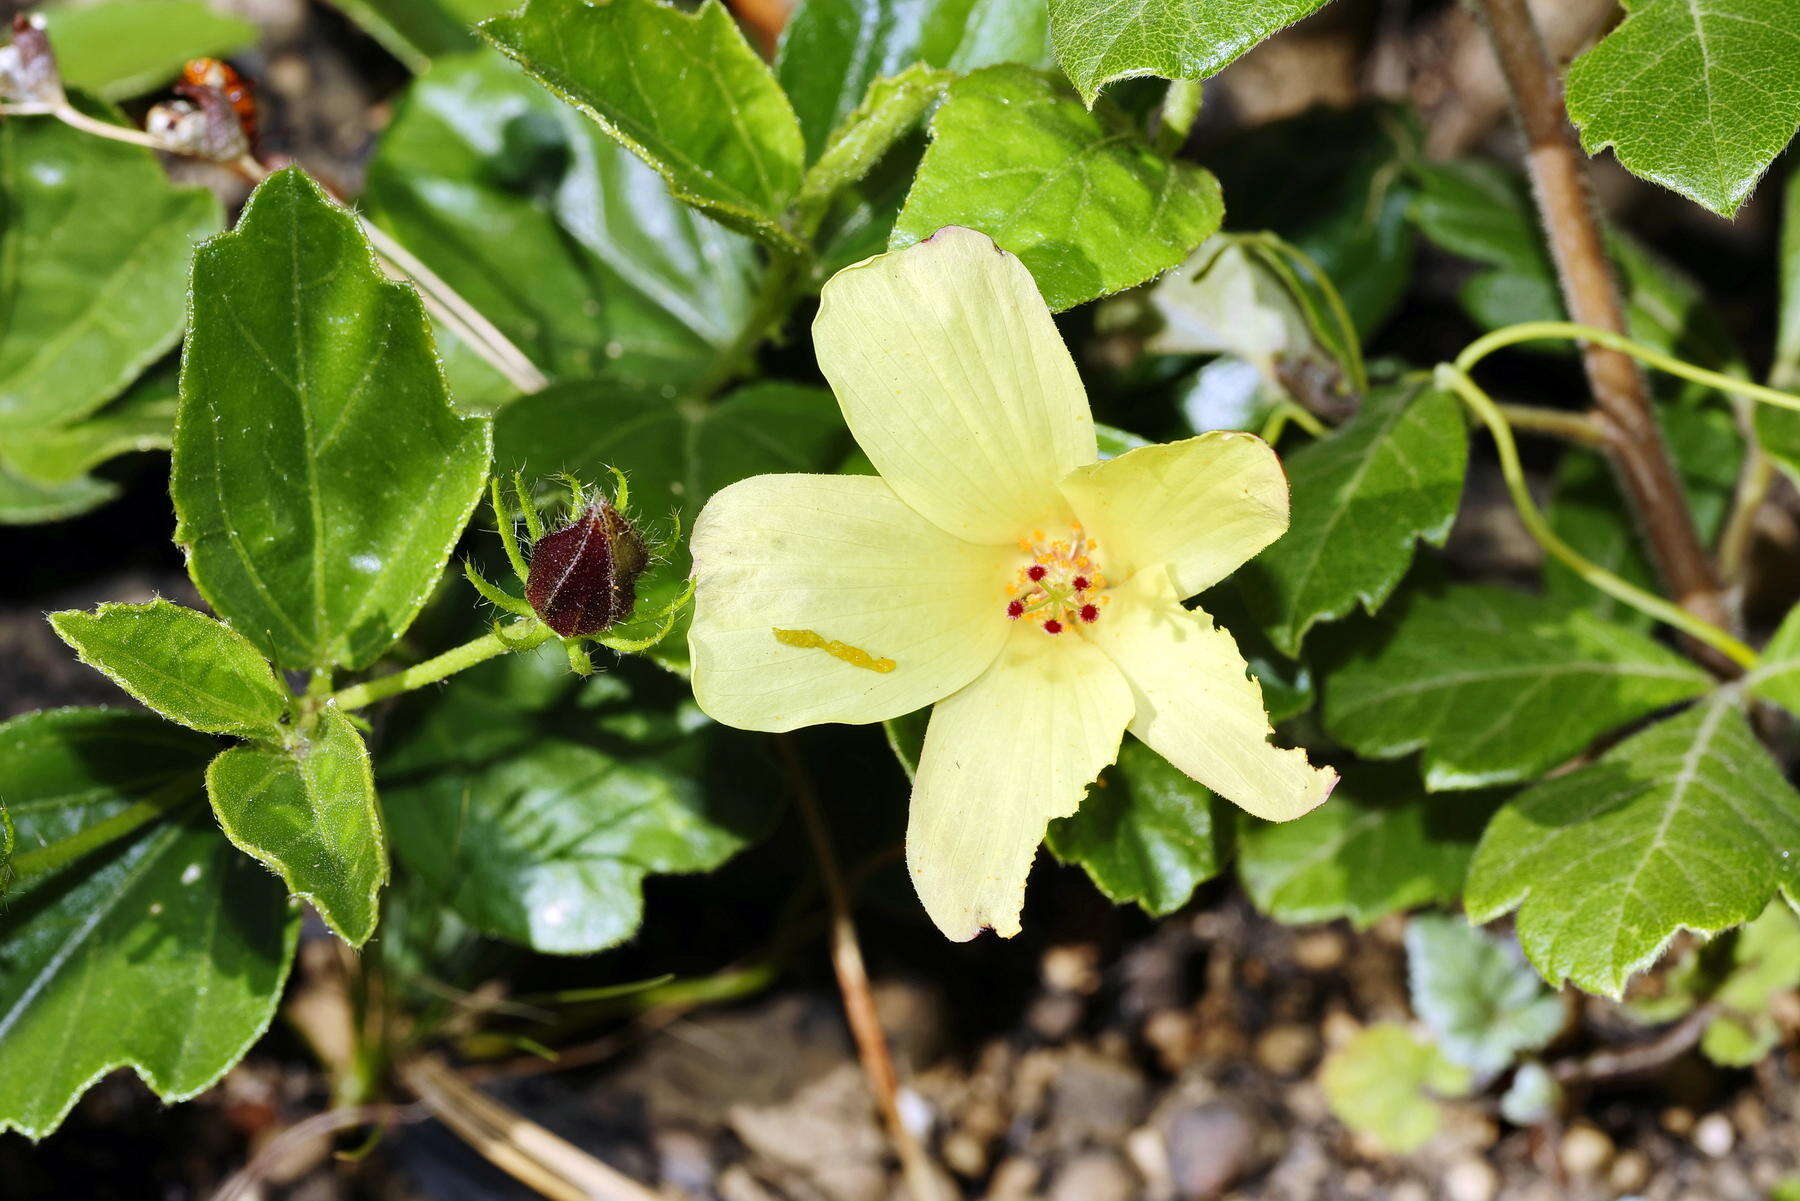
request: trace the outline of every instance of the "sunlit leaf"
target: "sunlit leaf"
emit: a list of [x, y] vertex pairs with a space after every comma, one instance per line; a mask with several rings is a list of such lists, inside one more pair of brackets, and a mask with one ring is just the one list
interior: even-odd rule
[[1731, 216], [1750, 193], [1759, 177], [1800, 128], [1800, 29], [1788, 0], [1628, 0], [1626, 20], [1570, 66], [1566, 81], [1568, 111], [1589, 154], [1610, 146], [1626, 169], [1680, 193], [1722, 215]]
[[1800, 842], [1800, 798], [1759, 743], [1729, 694], [1720, 694], [1625, 740], [1589, 766], [1540, 783], [1510, 800], [1490, 823], [1471, 866], [1465, 900], [1471, 919], [1486, 922], [1516, 908], [1517, 935], [1530, 961], [1553, 985], [1568, 980], [1587, 990], [1618, 997], [1630, 976], [1650, 964], [1681, 928], [1710, 935], [1760, 915], [1778, 887], [1794, 888]]
[[1505, 1069], [1522, 1053], [1540, 1050], [1554, 1038], [1565, 1020], [1561, 999], [1547, 991], [1515, 946], [1479, 930], [1460, 917], [1424, 913], [1411, 919], [1406, 930], [1409, 996], [1413, 1012], [1428, 1025], [1444, 1057], [1485, 1077]]
[[49, 615], [51, 626], [83, 659], [148, 707], [171, 720], [201, 731], [273, 740], [280, 739], [289, 696], [262, 655], [241, 634], [197, 611], [161, 599], [145, 604], [105, 604], [92, 611], [68, 610]]
[[178, 520], [176, 539], [188, 549], [190, 574], [213, 609], [284, 668], [364, 667], [406, 629], [436, 581], [486, 479], [489, 434], [486, 422], [459, 418], [450, 405], [417, 294], [379, 272], [355, 219], [298, 170], [289, 168], [260, 184], [234, 230], [202, 248], [194, 266], [192, 327], [184, 356], [171, 488]]
[[1319, 1077], [1333, 1114], [1349, 1128], [1368, 1134], [1390, 1151], [1405, 1155], [1423, 1146], [1437, 1130], [1442, 1119], [1438, 1098], [1462, 1095], [1471, 1086], [1470, 1072], [1446, 1059], [1437, 1048], [1396, 1023], [1379, 1023], [1359, 1031], [1350, 1041], [1327, 1055]]
[[1175, 265], [1219, 227], [1223, 208], [1217, 181], [1204, 169], [1163, 159], [1129, 129], [1129, 119], [1108, 105], [1090, 113], [1050, 75], [1014, 65], [976, 71], [955, 83], [931, 124], [932, 139], [889, 243], [894, 250], [914, 243], [947, 225], [979, 229], [1026, 263], [1050, 307], [1059, 310], [1135, 285]]
[[1327, 681], [1324, 719], [1332, 735], [1365, 757], [1393, 758], [1420, 750], [1426, 785], [1433, 790], [1476, 787], [1530, 780], [1574, 756], [1603, 734], [1665, 706], [1703, 694], [1715, 682], [1704, 670], [1640, 632], [1601, 621], [1585, 611], [1504, 589], [1472, 585], [1450, 587], [1436, 594], [1415, 592], [1384, 614], [1379, 629], [1362, 640]]
[[1261, 40], [1321, 8], [1329, 0], [1266, 0], [1253, 4], [1210, 4], [1197, 0], [1050, 0], [1051, 34], [1058, 60], [1090, 106], [1104, 85], [1118, 79], [1152, 75], [1170, 79], [1202, 80], [1218, 71]]
[[388, 877], [388, 863], [368, 754], [359, 735], [346, 716], [329, 706], [319, 714], [314, 729], [283, 747], [240, 745], [221, 753], [207, 771], [206, 789], [219, 823], [234, 844], [278, 873], [293, 893], [313, 903], [327, 924], [350, 944], [360, 946], [375, 929], [378, 892]]
[[1291, 519], [1288, 531], [1239, 574], [1247, 603], [1277, 648], [1292, 656], [1313, 624], [1343, 617], [1359, 604], [1372, 613], [1384, 603], [1409, 566], [1418, 540], [1440, 545], [1447, 536], [1459, 503], [1467, 454], [1467, 431], [1460, 405], [1453, 396], [1430, 388], [1398, 386], [1372, 392], [1354, 418], [1327, 438], [1311, 443], [1287, 458], [1284, 464], [1291, 484]]
[[255, 24], [198, 0], [104, 0], [98, 3], [63, 3], [46, 5], [40, 10], [65, 84], [118, 101], [148, 92], [173, 80], [188, 60], [201, 57], [226, 57], [254, 44], [259, 33]]

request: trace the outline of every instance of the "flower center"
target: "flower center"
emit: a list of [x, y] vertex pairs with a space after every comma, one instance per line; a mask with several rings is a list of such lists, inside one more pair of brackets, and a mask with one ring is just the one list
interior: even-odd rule
[[1013, 620], [1031, 620], [1051, 635], [1097, 621], [1108, 602], [1107, 583], [1094, 556], [1099, 544], [1089, 538], [1078, 524], [1062, 539], [1049, 539], [1041, 529], [1018, 541], [1025, 558], [1014, 581], [1007, 585], [1006, 615]]

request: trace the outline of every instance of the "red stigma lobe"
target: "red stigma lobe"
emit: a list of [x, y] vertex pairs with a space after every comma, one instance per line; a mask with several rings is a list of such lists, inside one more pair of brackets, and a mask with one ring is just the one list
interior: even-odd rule
[[1043, 622], [1043, 628], [1046, 633], [1051, 634], [1056, 634], [1060, 633], [1063, 627], [1061, 622], [1055, 619], [1051, 619]]

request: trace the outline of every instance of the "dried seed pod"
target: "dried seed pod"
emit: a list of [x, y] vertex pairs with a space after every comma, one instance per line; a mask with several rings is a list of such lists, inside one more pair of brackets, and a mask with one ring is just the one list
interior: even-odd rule
[[0, 48], [0, 99], [10, 103], [54, 106], [63, 100], [63, 88], [58, 67], [40, 16], [14, 16], [12, 24], [13, 37], [11, 43]]
[[526, 583], [526, 599], [539, 618], [562, 638], [597, 635], [629, 617], [636, 602], [636, 581], [647, 565], [650, 554], [642, 537], [610, 503], [596, 498], [568, 526], [545, 535], [533, 548]]
[[238, 118], [246, 141], [254, 148], [258, 135], [258, 105], [253, 88], [228, 64], [216, 58], [199, 58], [188, 61], [183, 67], [182, 82], [190, 86], [215, 90], [228, 102]]
[[173, 89], [184, 99], [157, 104], [147, 115], [146, 129], [169, 150], [218, 162], [234, 162], [250, 152], [250, 143], [238, 114], [223, 92], [217, 89], [182, 83]]

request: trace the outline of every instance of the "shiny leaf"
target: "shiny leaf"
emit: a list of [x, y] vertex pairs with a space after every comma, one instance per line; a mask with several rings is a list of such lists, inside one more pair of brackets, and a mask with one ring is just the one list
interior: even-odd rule
[[1201, 0], [1050, 0], [1051, 34], [1058, 60], [1090, 107], [1103, 86], [1115, 80], [1151, 75], [1169, 79], [1199, 80], [1211, 76], [1263, 39], [1321, 8], [1329, 0], [1264, 0], [1258, 3], [1206, 3]]
[[1248, 606], [1278, 649], [1293, 656], [1313, 624], [1344, 617], [1358, 604], [1374, 613], [1386, 600], [1411, 563], [1416, 540], [1440, 545], [1448, 534], [1460, 500], [1468, 443], [1465, 419], [1455, 397], [1432, 389], [1400, 386], [1372, 392], [1355, 417], [1329, 437], [1310, 444], [1286, 459], [1285, 466], [1291, 485], [1291, 518], [1288, 532], [1241, 571], [1240, 577]]
[[147, 825], [74, 863], [14, 886], [0, 910], [0, 1125], [39, 1139], [55, 1129], [83, 1091], [116, 1067], [131, 1067], [166, 1102], [185, 1100], [213, 1084], [267, 1028], [281, 994], [299, 925], [278, 884], [232, 848], [199, 810], [200, 773], [213, 742], [145, 716], [120, 711], [65, 709], [32, 714], [0, 726], [0, 770], [20, 840], [27, 849], [50, 844], [172, 790], [197, 802], [172, 817]]
[[171, 490], [178, 520], [176, 539], [187, 548], [193, 580], [214, 610], [284, 668], [364, 667], [406, 629], [434, 584], [484, 485], [489, 453], [487, 423], [459, 418], [449, 404], [419, 300], [411, 288], [387, 280], [377, 267], [354, 218], [292, 167], [260, 184], [234, 230], [205, 245], [194, 263], [192, 328], [185, 351]]
[[78, 482], [95, 467], [125, 453], [168, 449], [172, 443], [177, 394], [174, 372], [154, 370], [118, 397], [90, 416], [67, 425], [0, 433], [0, 468], [47, 490]]
[[754, 244], [695, 213], [670, 195], [663, 181], [597, 128], [491, 52], [443, 60], [408, 90], [370, 163], [364, 201], [370, 214], [498, 327], [538, 366], [553, 377], [612, 375], [658, 382], [695, 377], [739, 334], [752, 304], [756, 270]]
[[517, 7], [516, 0], [330, 0], [410, 69], [422, 73], [437, 58], [471, 51], [480, 45], [473, 27], [481, 21]]
[[0, 432], [72, 422], [96, 410], [175, 344], [183, 327], [185, 282], [195, 243], [221, 228], [221, 206], [209, 190], [173, 187], [151, 151], [83, 133], [49, 117], [13, 117], [0, 121], [0, 314]]
[[693, 13], [656, 0], [531, 0], [521, 11], [483, 23], [480, 32], [545, 86], [591, 118], [661, 174], [677, 197], [778, 247], [798, 247], [781, 219], [799, 184], [804, 151], [801, 131], [787, 98], [719, 0], [707, 0]]
[[1103, 773], [1072, 816], [1051, 821], [1045, 844], [1063, 862], [1080, 864], [1101, 891], [1115, 903], [1135, 902], [1149, 914], [1160, 916], [1182, 907], [1198, 885], [1221, 873], [1231, 850], [1232, 808], [1134, 738], [1122, 745], [1117, 762]]
[[1258, 909], [1285, 923], [1304, 923], [1346, 918], [1361, 929], [1391, 913], [1432, 902], [1452, 902], [1459, 896], [1470, 857], [1484, 825], [1499, 801], [1491, 792], [1433, 796], [1422, 793], [1412, 774], [1391, 768], [1364, 768], [1350, 770], [1329, 801], [1311, 813], [1285, 824], [1239, 819], [1239, 872]]
[[1140, 283], [1176, 264], [1217, 229], [1224, 209], [1217, 181], [1204, 169], [1163, 159], [1130, 130], [1128, 118], [1108, 105], [1090, 114], [1049, 75], [1022, 67], [1000, 65], [975, 72], [956, 82], [931, 123], [932, 139], [890, 240], [891, 250], [912, 244], [950, 224], [983, 231], [1026, 263], [1050, 307], [1059, 310]]
[[188, 59], [229, 56], [255, 43], [258, 33], [257, 25], [197, 0], [104, 0], [98, 3], [46, 5], [40, 10], [65, 84], [115, 100], [123, 100], [158, 88], [175, 79]]

